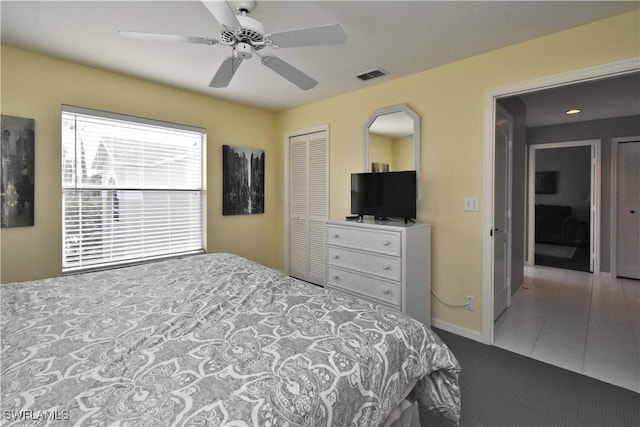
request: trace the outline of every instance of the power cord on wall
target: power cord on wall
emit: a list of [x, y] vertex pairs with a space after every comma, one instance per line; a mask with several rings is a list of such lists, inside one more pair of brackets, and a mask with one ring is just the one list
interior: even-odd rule
[[432, 289], [431, 292], [439, 301], [448, 306], [455, 307], [467, 307], [468, 305], [468, 303], [467, 302], [460, 304], [458, 304], [450, 303], [444, 300]]

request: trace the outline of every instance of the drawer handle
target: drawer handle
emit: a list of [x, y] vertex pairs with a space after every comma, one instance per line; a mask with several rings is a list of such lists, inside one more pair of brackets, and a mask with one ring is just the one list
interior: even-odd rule
[[387, 240], [383, 242], [384, 247], [385, 246], [389, 246], [391, 243], [391, 242]]
[[338, 275], [334, 275], [333, 278], [335, 280], [339, 280], [339, 276]]
[[383, 294], [387, 295], [391, 293], [392, 292], [388, 289], [385, 289], [383, 292]]
[[339, 255], [334, 255], [333, 258], [337, 260], [340, 258]]
[[390, 268], [390, 266], [388, 265], [384, 265], [383, 268], [383, 270], [389, 270]]
[[332, 235], [334, 236], [332, 237], [337, 239], [339, 236], [340, 235], [336, 233], [337, 234]]

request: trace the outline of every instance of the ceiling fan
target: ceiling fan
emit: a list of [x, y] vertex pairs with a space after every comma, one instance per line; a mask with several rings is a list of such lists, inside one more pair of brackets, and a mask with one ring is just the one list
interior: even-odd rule
[[332, 24], [273, 33], [268, 33], [262, 23], [247, 16], [255, 7], [255, 1], [251, 0], [233, 1], [240, 15], [235, 14], [231, 5], [227, 1], [213, 0], [202, 0], [203, 4], [221, 25], [218, 39], [203, 37], [186, 36], [127, 31], [120, 31], [119, 35], [127, 39], [192, 43], [211, 45], [220, 44], [230, 46], [233, 54], [225, 58], [208, 86], [215, 88], [222, 88], [227, 87], [243, 60], [251, 58], [254, 54], [260, 58], [261, 63], [298, 87], [303, 90], [308, 90], [316, 86], [318, 82], [293, 66], [278, 57], [269, 55], [262, 55], [257, 52], [266, 47], [278, 48], [283, 47], [299, 47], [323, 45], [341, 44], [347, 42], [347, 33], [340, 24]]

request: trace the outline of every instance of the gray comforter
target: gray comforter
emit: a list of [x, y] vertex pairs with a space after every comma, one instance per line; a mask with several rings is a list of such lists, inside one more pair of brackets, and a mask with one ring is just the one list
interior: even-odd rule
[[419, 402], [457, 422], [460, 414], [459, 365], [449, 350], [431, 330], [404, 315], [291, 278], [253, 262], [228, 254], [210, 254], [106, 271], [1, 286], [1, 384], [3, 425], [19, 424], [160, 426], [165, 425], [200, 426], [376, 426], [385, 420], [398, 401], [416, 381]]

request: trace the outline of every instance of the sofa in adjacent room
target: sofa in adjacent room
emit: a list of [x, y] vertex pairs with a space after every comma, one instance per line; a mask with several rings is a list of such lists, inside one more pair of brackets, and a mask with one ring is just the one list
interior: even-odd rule
[[535, 241], [538, 243], [544, 243], [574, 246], [576, 243], [576, 237], [578, 229], [580, 225], [578, 219], [572, 216], [572, 210], [570, 206], [564, 206], [540, 204], [536, 204], [535, 217]]

